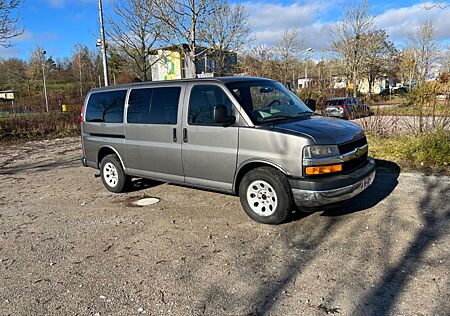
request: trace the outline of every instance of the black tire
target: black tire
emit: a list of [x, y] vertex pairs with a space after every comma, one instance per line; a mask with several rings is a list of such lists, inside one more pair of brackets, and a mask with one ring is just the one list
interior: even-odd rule
[[[279, 224], [285, 221], [292, 211], [295, 210], [295, 205], [290, 186], [286, 176], [278, 170], [270, 167], [261, 167], [252, 170], [245, 175], [242, 180], [239, 187], [239, 194], [241, 203], [245, 211], [249, 217], [258, 222], [266, 224]], [[249, 203], [253, 203], [247, 199], [251, 196], [247, 195], [248, 191], [255, 187], [250, 188], [251, 184], [256, 182], [260, 182], [269, 184], [275, 192], [277, 201], [275, 209], [267, 209], [268, 215], [263, 215], [259, 214], [253, 210]], [[266, 200], [265, 194], [261, 194], [264, 196], [264, 200]], [[266, 211], [260, 210], [261, 213]], [[268, 200], [273, 196], [269, 196]], [[257, 200], [255, 203], [258, 204]]]
[[[124, 192], [128, 189], [131, 182], [131, 178], [125, 174], [121, 164], [117, 156], [113, 154], [111, 154], [104, 157], [101, 162], [100, 166], [101, 178], [104, 185], [108, 190], [115, 193], [119, 193]], [[116, 177], [113, 175], [115, 173]], [[113, 166], [114, 168], [110, 167]]]

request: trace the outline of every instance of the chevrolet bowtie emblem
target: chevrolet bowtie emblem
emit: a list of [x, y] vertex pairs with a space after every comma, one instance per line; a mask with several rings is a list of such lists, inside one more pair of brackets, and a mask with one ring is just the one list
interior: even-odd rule
[[356, 147], [355, 156], [356, 158], [357, 156], [357, 158], [361, 156], [362, 156], [365, 151], [363, 147], [358, 147], [357, 149]]

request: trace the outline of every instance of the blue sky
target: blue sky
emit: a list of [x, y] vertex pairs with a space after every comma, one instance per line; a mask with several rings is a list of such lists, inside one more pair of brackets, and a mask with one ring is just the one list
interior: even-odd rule
[[[6, 58], [11, 57], [28, 58], [30, 52], [38, 46], [43, 47], [49, 54], [55, 58], [67, 57], [71, 55], [76, 43], [87, 45], [91, 49], [95, 48], [95, 36], [98, 26], [97, 0], [25, 0], [20, 12], [25, 33], [13, 41], [14, 47], [6, 49], [0, 48], [0, 57]], [[341, 16], [343, 8], [348, 2], [343, 0], [313, 1], [274, 1], [268, 2], [256, 0], [257, 1], [241, 1], [248, 9], [250, 16], [250, 22], [254, 31], [252, 35], [254, 42], [269, 45], [274, 44], [284, 29], [298, 29], [306, 47], [313, 47], [317, 53], [329, 43], [329, 32], [334, 22]], [[434, 23], [437, 37], [444, 46], [450, 42], [450, 8], [427, 10], [422, 9], [419, 1], [403, 0], [394, 1], [390, 0], [381, 0], [377, 1], [369, 0], [379, 28], [386, 29], [392, 40], [401, 45], [420, 23], [430, 20]], [[105, 14], [110, 11], [109, 0], [104, 0]]]

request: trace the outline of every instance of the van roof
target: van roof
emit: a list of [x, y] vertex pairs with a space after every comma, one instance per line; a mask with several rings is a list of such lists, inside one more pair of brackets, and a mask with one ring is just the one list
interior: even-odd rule
[[231, 82], [237, 82], [260, 81], [264, 81], [273, 82], [273, 80], [271, 79], [256, 77], [248, 77], [234, 76], [232, 77], [219, 77], [203, 78], [199, 78], [181, 79], [169, 80], [149, 81], [145, 82], [129, 83], [111, 86], [96, 88], [92, 89], [91, 92], [98, 91], [118, 89], [127, 89], [131, 87], [137, 87], [145, 85], [162, 84], [160, 83], [167, 84], [172, 84], [190, 82], [220, 82], [225, 84]]

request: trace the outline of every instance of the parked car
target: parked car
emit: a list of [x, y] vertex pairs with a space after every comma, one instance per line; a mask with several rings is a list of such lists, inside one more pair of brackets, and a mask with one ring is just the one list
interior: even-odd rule
[[322, 115], [326, 116], [337, 117], [345, 119], [352, 119], [371, 115], [371, 111], [368, 105], [364, 104], [359, 98], [351, 97], [343, 97], [339, 98], [333, 98], [326, 101], [324, 106], [322, 110]]
[[368, 145], [363, 130], [356, 124], [315, 114], [298, 97], [276, 81], [260, 78], [230, 77], [166, 81], [123, 85], [94, 89], [87, 95], [81, 117], [83, 165], [100, 169], [102, 182], [109, 191], [118, 193], [126, 190], [133, 177], [152, 179], [239, 195], [243, 208], [252, 219], [262, 223], [275, 224], [283, 222], [292, 211], [299, 208], [321, 207], [350, 199], [367, 188], [374, 181], [375, 171], [374, 160], [368, 157]]

